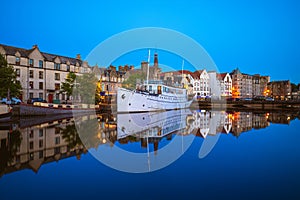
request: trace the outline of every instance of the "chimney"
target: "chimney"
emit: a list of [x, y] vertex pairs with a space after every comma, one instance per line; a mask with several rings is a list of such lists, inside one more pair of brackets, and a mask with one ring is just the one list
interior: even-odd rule
[[35, 43], [32, 47], [32, 49], [38, 49], [38, 45], [36, 44]]
[[82, 55], [78, 54], [76, 55], [76, 59], [81, 60], [81, 56]]

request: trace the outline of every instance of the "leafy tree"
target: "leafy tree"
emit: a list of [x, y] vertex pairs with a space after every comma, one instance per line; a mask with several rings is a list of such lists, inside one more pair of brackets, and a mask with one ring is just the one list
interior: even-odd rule
[[4, 56], [0, 54], [0, 86], [1, 84], [0, 91], [0, 97], [11, 96], [19, 96], [21, 93], [22, 88], [20, 83], [16, 80], [16, 74], [12, 66], [8, 65], [8, 64]]
[[[76, 75], [74, 72], [70, 72], [67, 76], [67, 78], [66, 78], [64, 83], [63, 81], [61, 88], [61, 92], [62, 92], [66, 93], [67, 97], [68, 100], [70, 96], [72, 96], [74, 85], [75, 85]], [[67, 99], [66, 102], [67, 104]]]
[[138, 81], [142, 81], [146, 79], [146, 75], [144, 73], [140, 72], [139, 73], [135, 73], [129, 76], [128, 79], [125, 80], [122, 84], [123, 87], [131, 89], [135, 89], [136, 87], [136, 83], [137, 85]]
[[88, 73], [80, 76], [77, 76], [76, 80], [77, 84], [73, 91], [73, 95], [79, 95], [81, 99], [81, 103], [92, 104], [97, 104], [100, 100], [100, 95], [101, 88], [98, 80], [94, 74], [92, 73]]

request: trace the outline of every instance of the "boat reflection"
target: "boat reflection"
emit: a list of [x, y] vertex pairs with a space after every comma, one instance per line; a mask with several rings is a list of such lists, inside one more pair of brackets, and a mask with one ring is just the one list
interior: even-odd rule
[[[267, 128], [271, 123], [288, 124], [296, 118], [300, 119], [299, 112], [290, 113], [282, 112], [267, 113], [263, 112], [234, 112], [197, 110], [192, 111], [188, 110], [172, 110], [174, 111], [150, 113], [122, 114], [115, 115], [109, 114], [82, 116], [76, 117], [76, 121], [80, 121], [79, 125], [74, 122], [74, 118], [70, 117], [62, 119], [44, 119], [38, 124], [34, 118], [21, 119], [17, 122], [9, 124], [0, 124], [0, 176], [20, 170], [25, 169], [30, 169], [37, 172], [43, 164], [71, 157], [75, 157], [80, 160], [81, 155], [87, 153], [89, 149], [105, 145], [112, 147], [116, 145], [120, 146], [138, 142], [142, 148], [149, 147], [149, 144], [154, 144], [154, 151], [159, 150], [161, 142], [165, 137], [164, 143], [172, 141], [174, 136], [179, 135], [182, 137], [192, 135], [203, 138], [213, 137], [223, 134], [231, 134], [236, 137], [253, 129], [260, 129]], [[84, 132], [79, 138], [78, 132]]]

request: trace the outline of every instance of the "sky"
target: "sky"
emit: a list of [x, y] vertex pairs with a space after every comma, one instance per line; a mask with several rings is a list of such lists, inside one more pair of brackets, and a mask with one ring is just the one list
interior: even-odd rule
[[[40, 50], [44, 52], [73, 57], [80, 53], [82, 58], [86, 58], [95, 47], [108, 38], [121, 32], [136, 28], [149, 27], [158, 27], [170, 29], [180, 32], [192, 38], [204, 48], [216, 64], [220, 72], [230, 72], [237, 67], [244, 73], [253, 74], [270, 75], [272, 80], [290, 80], [296, 83], [300, 82], [299, 68], [300, 64], [300, 11], [300, 1], [263, 1], [259, 0], [247, 1], [230, 0], [226, 1], [209, 0], [205, 1], [198, 0], [190, 1], [162, 0], [140, 1], [87, 1], [19, 1], [1, 1], [1, 14], [0, 43], [25, 48], [31, 48], [33, 44], [38, 44]], [[116, 65], [129, 64], [139, 65], [141, 57], [135, 58], [131, 56], [129, 60], [119, 59], [112, 64]], [[181, 62], [178, 58], [176, 62], [165, 58], [162, 53], [158, 59], [163, 64], [181, 66]]]

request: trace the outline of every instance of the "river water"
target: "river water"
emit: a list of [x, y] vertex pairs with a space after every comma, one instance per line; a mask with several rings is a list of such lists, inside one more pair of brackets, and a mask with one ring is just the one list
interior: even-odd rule
[[152, 113], [120, 114], [103, 114], [83, 116], [54, 116], [50, 118], [23, 118], [14, 122], [0, 124], [0, 191], [1, 199], [127, 199], [269, 199], [300, 199], [300, 137], [299, 133], [300, 127], [299, 112], [263, 112], [187, 110]]

